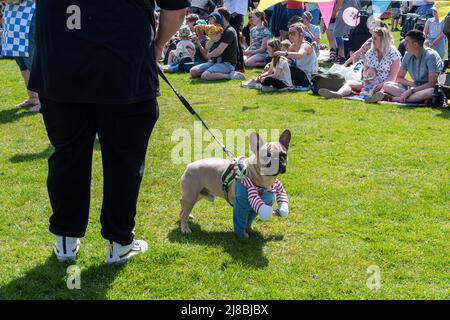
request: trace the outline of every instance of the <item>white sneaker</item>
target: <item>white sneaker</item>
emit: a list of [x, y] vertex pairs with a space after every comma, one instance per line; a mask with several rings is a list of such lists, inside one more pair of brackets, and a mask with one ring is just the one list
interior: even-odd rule
[[135, 240], [129, 245], [123, 246], [115, 242], [107, 240], [107, 252], [106, 263], [122, 263], [133, 257], [137, 255], [142, 254], [148, 251], [148, 245], [145, 241], [141, 240]]
[[318, 94], [323, 97], [327, 99], [342, 99], [342, 96], [336, 92], [323, 88], [318, 90]]
[[56, 236], [56, 242], [54, 250], [54, 252], [59, 262], [71, 261], [76, 259], [77, 252], [79, 251], [80, 243], [80, 242], [79, 238], [75, 238], [63, 236]]
[[245, 80], [245, 75], [243, 73], [236, 71], [234, 71], [230, 73], [230, 79], [233, 80]]

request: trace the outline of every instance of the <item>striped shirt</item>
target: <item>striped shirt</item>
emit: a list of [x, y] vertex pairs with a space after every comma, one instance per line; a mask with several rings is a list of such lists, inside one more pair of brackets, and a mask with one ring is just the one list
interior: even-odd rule
[[[248, 198], [250, 205], [255, 212], [259, 213], [260, 208], [265, 204], [260, 197], [259, 190], [263, 187], [257, 186], [250, 178], [246, 178], [240, 181], [247, 189], [248, 194]], [[288, 203], [288, 199], [287, 194], [281, 182], [277, 178], [272, 186], [266, 191], [276, 193], [276, 198], [279, 207], [283, 203]]]

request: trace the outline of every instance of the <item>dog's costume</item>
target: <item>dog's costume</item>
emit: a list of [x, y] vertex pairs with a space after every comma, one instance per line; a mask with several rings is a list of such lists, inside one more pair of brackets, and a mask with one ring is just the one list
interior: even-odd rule
[[[288, 216], [288, 199], [287, 194], [281, 182], [277, 179], [269, 189], [258, 186], [247, 176], [247, 172], [242, 163], [242, 158], [233, 160], [222, 176], [223, 186], [226, 198], [233, 207], [233, 216], [234, 232], [239, 235], [245, 235], [247, 229], [252, 223], [258, 214], [263, 221], [268, 220], [274, 211], [272, 207], [275, 201], [275, 194], [278, 205], [277, 214], [281, 216]], [[235, 183], [235, 196], [233, 204], [228, 199], [228, 189], [234, 179]]]

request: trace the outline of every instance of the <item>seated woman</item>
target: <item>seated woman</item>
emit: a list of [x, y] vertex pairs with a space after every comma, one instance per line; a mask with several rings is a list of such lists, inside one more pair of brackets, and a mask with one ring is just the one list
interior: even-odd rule
[[[351, 52], [349, 59], [344, 63], [344, 66], [349, 66], [355, 63], [364, 58], [365, 54], [369, 51], [372, 46], [372, 37], [370, 37], [361, 47], [361, 48], [354, 52]], [[369, 27], [369, 31], [372, 35], [374, 29], [382, 27], [387, 28], [389, 28], [387, 24], [381, 20], [377, 18], [374, 18], [371, 23]]]
[[[371, 68], [375, 69], [377, 76], [378, 84], [371, 88], [373, 95], [364, 100], [369, 103], [376, 102], [384, 98], [384, 94], [380, 91], [383, 87], [384, 82], [391, 81], [395, 81], [400, 67], [401, 55], [395, 47], [392, 41], [392, 37], [388, 28], [378, 28], [373, 30], [372, 41], [372, 48], [365, 54], [364, 74], [367, 74], [367, 70]], [[340, 98], [351, 95], [353, 91], [360, 92], [365, 85], [363, 81], [349, 80], [337, 91], [331, 91], [327, 89], [319, 89], [318, 94], [326, 98]]]
[[250, 15], [249, 19], [251, 23], [254, 27], [250, 29], [250, 46], [243, 52], [244, 56], [244, 62], [246, 67], [257, 67], [266, 65], [267, 51], [267, 43], [271, 36], [269, 29], [266, 26], [265, 13], [257, 10], [253, 10]]
[[319, 47], [321, 39], [321, 31], [320, 27], [313, 24], [311, 22], [313, 18], [312, 14], [309, 12], [305, 12], [302, 19], [305, 30], [305, 37], [314, 47], [317, 55], [319, 55]]
[[311, 79], [312, 75], [318, 72], [318, 59], [313, 46], [304, 39], [304, 29], [302, 23], [297, 23], [289, 26], [289, 38], [292, 44], [288, 51], [278, 51], [274, 53], [274, 57], [284, 56], [292, 61], [290, 68], [292, 79], [292, 84], [295, 86], [301, 86], [305, 87], [311, 85]]

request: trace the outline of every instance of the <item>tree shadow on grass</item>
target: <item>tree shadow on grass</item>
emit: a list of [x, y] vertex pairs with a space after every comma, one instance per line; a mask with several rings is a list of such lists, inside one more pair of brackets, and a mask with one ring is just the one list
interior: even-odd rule
[[80, 281], [80, 289], [69, 290], [67, 284], [67, 269], [72, 263], [59, 263], [53, 255], [47, 259], [45, 263], [30, 270], [22, 277], [14, 280], [4, 286], [0, 287], [0, 300], [27, 299], [35, 300], [62, 299], [106, 299], [107, 293], [112, 283], [121, 271], [124, 265], [114, 265], [100, 264], [84, 269], [80, 266], [81, 272]]
[[[250, 239], [240, 239], [232, 232], [224, 232], [206, 231], [202, 230], [199, 224], [190, 222], [190, 227], [193, 233], [189, 235], [183, 235], [179, 228], [173, 229], [168, 235], [168, 241], [182, 243], [191, 243], [209, 246], [221, 246], [230, 255], [232, 259], [252, 268], [259, 269], [265, 268], [268, 264], [268, 260], [263, 253], [263, 247], [270, 241], [283, 241], [283, 235], [276, 235], [268, 237], [264, 237], [261, 233], [254, 231], [250, 234]], [[226, 268], [226, 261], [221, 267]]]
[[30, 113], [22, 110], [18, 108], [12, 108], [14, 109], [1, 110], [0, 113], [0, 125], [6, 124], [9, 123], [14, 122], [24, 117], [31, 116], [35, 115], [35, 113]]

